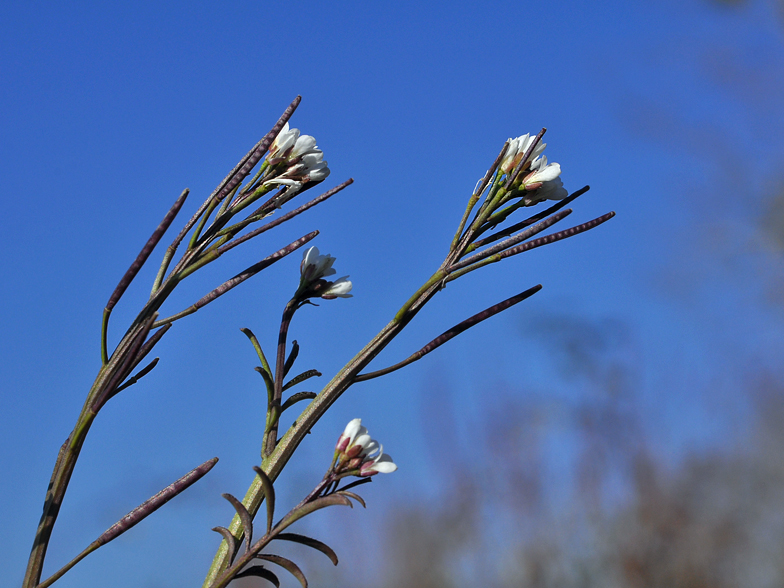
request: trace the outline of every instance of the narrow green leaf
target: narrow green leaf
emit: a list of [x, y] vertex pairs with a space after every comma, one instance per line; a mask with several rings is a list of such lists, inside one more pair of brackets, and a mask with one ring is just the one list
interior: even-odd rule
[[285, 529], [296, 521], [320, 509], [335, 505], [343, 505], [353, 508], [353, 504], [347, 497], [339, 495], [333, 494], [318, 498], [290, 512], [278, 525], [281, 529]]
[[312, 377], [319, 377], [323, 374], [314, 369], [311, 369], [298, 375], [283, 386], [282, 390], [284, 391]]
[[264, 380], [267, 391], [268, 410], [272, 404], [274, 396], [274, 383], [269, 373], [262, 367], [256, 367], [255, 370], [261, 375]]
[[263, 367], [269, 375], [270, 371], [270, 367], [259, 343], [254, 333], [250, 329], [246, 328], [242, 328], [241, 331], [247, 336], [254, 348], [261, 362]]
[[296, 340], [292, 340], [292, 349], [290, 354], [288, 358], [286, 359], [284, 367], [284, 377], [287, 375], [291, 368], [298, 355], [299, 351], [299, 346]]
[[366, 508], [366, 505], [363, 499], [358, 495], [352, 492], [343, 490], [339, 490], [335, 493], [337, 494], [347, 496], [359, 502], [363, 507], [364, 508]]
[[281, 413], [295, 404], [300, 401], [308, 399], [314, 399], [317, 395], [316, 393], [308, 391], [302, 391], [294, 394], [285, 401], [281, 407]]
[[265, 560], [276, 564], [282, 567], [288, 571], [299, 581], [303, 588], [308, 588], [308, 583], [306, 578], [300, 568], [292, 561], [277, 555], [267, 554], [259, 554], [255, 557], [259, 559]]
[[258, 466], [252, 467], [259, 477], [264, 491], [267, 514], [267, 526], [266, 533], [269, 534], [272, 528], [275, 504], [275, 494], [272, 482], [265, 472]]
[[251, 567], [238, 573], [233, 577], [236, 579], [246, 577], [259, 577], [269, 581], [277, 588], [280, 588], [280, 582], [276, 575], [262, 566], [259, 565]]
[[246, 546], [246, 551], [249, 549], [252, 542], [253, 526], [251, 517], [245, 506], [236, 498], [232, 495], [228, 493], [225, 493], [221, 495], [232, 504], [241, 520], [243, 527], [244, 535], [244, 539]]
[[372, 477], [364, 477], [366, 478], [361, 478], [354, 481], [346, 485], [339, 489], [339, 491], [345, 491], [358, 486], [372, 482]]
[[317, 540], [300, 534], [292, 533], [279, 533], [273, 539], [277, 539], [294, 542], [313, 548], [325, 554], [332, 562], [336, 567], [338, 564], [338, 558], [335, 552], [326, 544]]
[[236, 552], [238, 541], [228, 529], [221, 526], [219, 526], [212, 529], [212, 530], [221, 534], [226, 542], [228, 547], [228, 552], [227, 556], [229, 562], [233, 561]]

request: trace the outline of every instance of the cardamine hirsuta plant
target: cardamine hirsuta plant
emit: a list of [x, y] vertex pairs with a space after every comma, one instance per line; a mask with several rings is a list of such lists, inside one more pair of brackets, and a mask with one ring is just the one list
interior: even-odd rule
[[[268, 551], [275, 541], [291, 541], [321, 551], [337, 564], [336, 554], [324, 543], [289, 530], [296, 521], [324, 507], [364, 502], [355, 490], [378, 473], [391, 473], [398, 467], [356, 418], [339, 435], [328, 470], [315, 487], [281, 517], [276, 519], [275, 482], [305, 436], [330, 407], [352, 384], [381, 377], [416, 361], [464, 331], [540, 291], [538, 284], [478, 313], [447, 330], [402, 361], [371, 372], [366, 368], [382, 351], [447, 284], [485, 266], [591, 229], [614, 217], [612, 212], [571, 228], [537, 236], [572, 213], [566, 206], [588, 190], [587, 186], [569, 195], [562, 184], [559, 163], [548, 163], [541, 133], [509, 139], [471, 194], [444, 259], [385, 326], [338, 371], [318, 393], [294, 390], [305, 381], [323, 375], [312, 368], [291, 376], [299, 348], [295, 340], [289, 348], [287, 335], [298, 310], [315, 299], [349, 298], [352, 285], [347, 276], [333, 280], [335, 259], [308, 245], [319, 233], [315, 230], [279, 248], [175, 314], [161, 317], [160, 308], [180, 283], [235, 248], [322, 203], [351, 184], [351, 178], [294, 208], [289, 203], [328, 178], [330, 171], [314, 138], [289, 126], [289, 120], [302, 99], [296, 97], [270, 131], [247, 153], [182, 227], [164, 253], [148, 298], [111, 352], [107, 332], [113, 309], [182, 209], [189, 192], [180, 195], [111, 294], [103, 312], [100, 346], [101, 366], [71, 433], [60, 448], [46, 495], [22, 588], [48, 587], [89, 554], [125, 532], [208, 473], [218, 460], [210, 459], [170, 485], [126, 515], [51, 577], [41, 580], [47, 548], [76, 463], [96, 417], [107, 402], [152, 372], [159, 360], [145, 361], [155, 346], [176, 322], [184, 319], [258, 273], [303, 247], [299, 280], [282, 312], [274, 361], [270, 364], [253, 331], [242, 329], [257, 354], [267, 399], [266, 419], [260, 444], [260, 463], [252, 466], [254, 476], [243, 498], [223, 494], [237, 512], [231, 522], [214, 528], [222, 539], [202, 586], [220, 588], [241, 577], [254, 576], [279, 584], [271, 564], [291, 573], [305, 588], [308, 582], [296, 563]], [[280, 429], [281, 415], [297, 406], [305, 406], [288, 429]], [[517, 212], [548, 201], [555, 202], [530, 216]], [[264, 504], [263, 524], [255, 521]]]

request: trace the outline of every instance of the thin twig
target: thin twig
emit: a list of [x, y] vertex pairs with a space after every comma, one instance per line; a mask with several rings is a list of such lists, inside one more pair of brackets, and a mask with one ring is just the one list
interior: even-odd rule
[[289, 212], [283, 215], [277, 219], [242, 236], [224, 245], [217, 250], [222, 254], [236, 246], [250, 239], [287, 221], [329, 198], [349, 185], [353, 183], [353, 178], [352, 178], [324, 193], [296, 209]]
[[319, 232], [315, 231], [308, 234], [284, 247], [233, 277], [211, 291], [185, 310], [166, 318], [160, 320], [153, 324], [153, 329], [165, 325], [185, 316], [192, 314], [224, 294], [246, 280], [299, 248], [317, 236]]
[[[189, 220], [168, 248], [155, 285], [159, 287], [171, 259], [184, 238], [214, 199], [221, 200], [233, 190], [250, 172], [253, 166], [246, 168], [247, 164], [255, 157], [254, 167], [258, 161], [282, 128], [292, 115], [301, 101], [301, 96], [297, 96], [287, 108], [273, 127], [240, 161], [216, 188], [207, 200], [202, 204], [194, 215]], [[158, 289], [154, 287], [153, 291]]]
[[419, 350], [404, 360], [392, 366], [376, 371], [355, 376], [354, 382], [360, 382], [388, 374], [408, 365], [418, 360], [456, 336], [483, 321], [505, 310], [538, 292], [542, 287], [541, 283], [515, 296], [509, 298], [478, 313], [456, 325], [431, 341]]
[[[274, 380], [274, 391], [272, 401], [268, 407], [268, 413], [263, 448], [262, 458], [267, 457], [273, 450], [277, 441], [277, 433], [281, 407], [283, 384], [286, 371], [285, 363], [286, 341], [290, 323], [299, 303], [296, 298], [292, 298], [286, 305], [282, 317], [279, 332]], [[295, 341], [295, 348], [298, 348]]]
[[105, 365], [108, 361], [107, 339], [108, 321], [112, 310], [146, 261], [175, 218], [182, 207], [189, 193], [189, 189], [185, 189], [167, 213], [123, 276], [107, 302], [104, 312], [101, 346], [102, 360]]
[[496, 241], [506, 236], [512, 235], [517, 231], [540, 221], [561, 209], [589, 190], [589, 186], [585, 186], [572, 194], [546, 209], [516, 224], [482, 239], [474, 241], [469, 248], [469, 252]]
[[219, 458], [215, 457], [205, 462], [159, 492], [126, 515], [119, 521], [113, 525], [76, 557], [48, 579], [40, 584], [35, 588], [47, 588], [88, 555], [119, 536], [140, 522], [207, 474], [217, 462]]
[[568, 238], [596, 227], [615, 216], [615, 212], [610, 212], [597, 218], [577, 226], [523, 243], [519, 245], [495, 254], [470, 266], [462, 268], [458, 271], [454, 271], [445, 278], [444, 282], [450, 282], [472, 271], [484, 266], [535, 248]]
[[556, 213], [526, 230], [482, 251], [480, 251], [461, 261], [449, 267], [449, 272], [451, 273], [478, 262], [498, 252], [513, 246], [522, 241], [526, 240], [544, 230], [563, 219], [572, 213], [571, 209]]
[[451, 245], [450, 250], [454, 250], [457, 246], [471, 211], [493, 177], [500, 163], [508, 149], [509, 143], [505, 142], [500, 153], [496, 158], [484, 177], [470, 198], [467, 206], [454, 237]]

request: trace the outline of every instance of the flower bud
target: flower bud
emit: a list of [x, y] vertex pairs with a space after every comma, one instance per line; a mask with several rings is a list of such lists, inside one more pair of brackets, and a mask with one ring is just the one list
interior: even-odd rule
[[390, 473], [397, 469], [390, 456], [384, 453], [382, 445], [370, 437], [366, 428], [361, 425], [361, 419], [353, 419], [346, 427], [344, 431], [340, 436], [336, 445], [336, 462], [335, 471], [339, 473], [353, 472], [357, 475], [365, 477], [381, 473]]

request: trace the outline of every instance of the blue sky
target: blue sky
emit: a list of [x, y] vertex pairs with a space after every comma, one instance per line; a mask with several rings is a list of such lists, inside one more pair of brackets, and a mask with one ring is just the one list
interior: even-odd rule
[[[437, 486], [420, 449], [431, 441], [421, 412], [433, 380], [451, 391], [446, 400], [468, 430], [488, 391], [498, 386], [556, 390], [564, 399], [587, 393], [564, 378], [537, 328], [536, 317], [567, 316], [590, 322], [616, 320], [629, 330], [640, 375], [639, 402], [658, 452], [668, 459], [739, 436], [749, 426], [745, 387], [753, 376], [780, 369], [782, 249], [759, 230], [768, 197], [782, 186], [780, 166], [784, 149], [779, 97], [784, 86], [781, 22], [770, 4], [751, 1], [739, 7], [666, 0], [656, 3], [378, 3], [323, 4], [207, 3], [5, 3], [0, 20], [0, 169], [6, 210], [0, 222], [5, 240], [1, 354], [4, 472], [0, 482], [3, 569], [10, 586], [19, 585], [56, 450], [68, 434], [99, 365], [100, 314], [112, 289], [148, 235], [183, 188], [193, 191], [183, 216], [189, 215], [298, 93], [304, 98], [291, 124], [316, 137], [332, 170], [324, 189], [353, 176], [353, 187], [185, 284], [168, 308], [173, 312], [275, 249], [318, 227], [320, 249], [337, 257], [336, 269], [354, 280], [354, 299], [330, 301], [298, 313], [291, 335], [303, 345], [298, 365], [332, 374], [381, 328], [442, 260], [471, 190], [507, 138], [547, 127], [548, 158], [561, 164], [566, 188], [593, 187], [575, 206], [574, 224], [615, 209], [618, 218], [588, 234], [508, 260], [449, 285], [374, 365], [394, 363], [465, 317], [540, 282], [545, 288], [537, 296], [460, 337], [413, 367], [350, 390], [316, 428], [281, 483], [297, 500], [327, 468], [332, 442], [347, 421], [359, 415], [401, 465], [400, 471], [368, 489], [373, 511], [394, 497], [427, 494]], [[253, 328], [270, 354], [282, 308], [298, 280], [297, 254], [177, 325], [158, 347], [161, 364], [150, 376], [107, 405], [90, 433], [54, 534], [47, 570], [53, 571], [132, 507], [186, 471], [216, 454], [222, 460], [206, 480], [127, 535], [80, 564], [59, 586], [97, 586], [114, 569], [114, 586], [167, 586], [199, 583], [217, 541], [208, 528], [227, 523], [232, 512], [219, 493], [243, 494], [258, 456], [259, 437], [247, 438], [263, 410], [256, 360], [239, 327]], [[113, 315], [115, 339], [144, 298], [155, 271], [157, 251]], [[178, 563], [172, 543], [191, 555]]]

